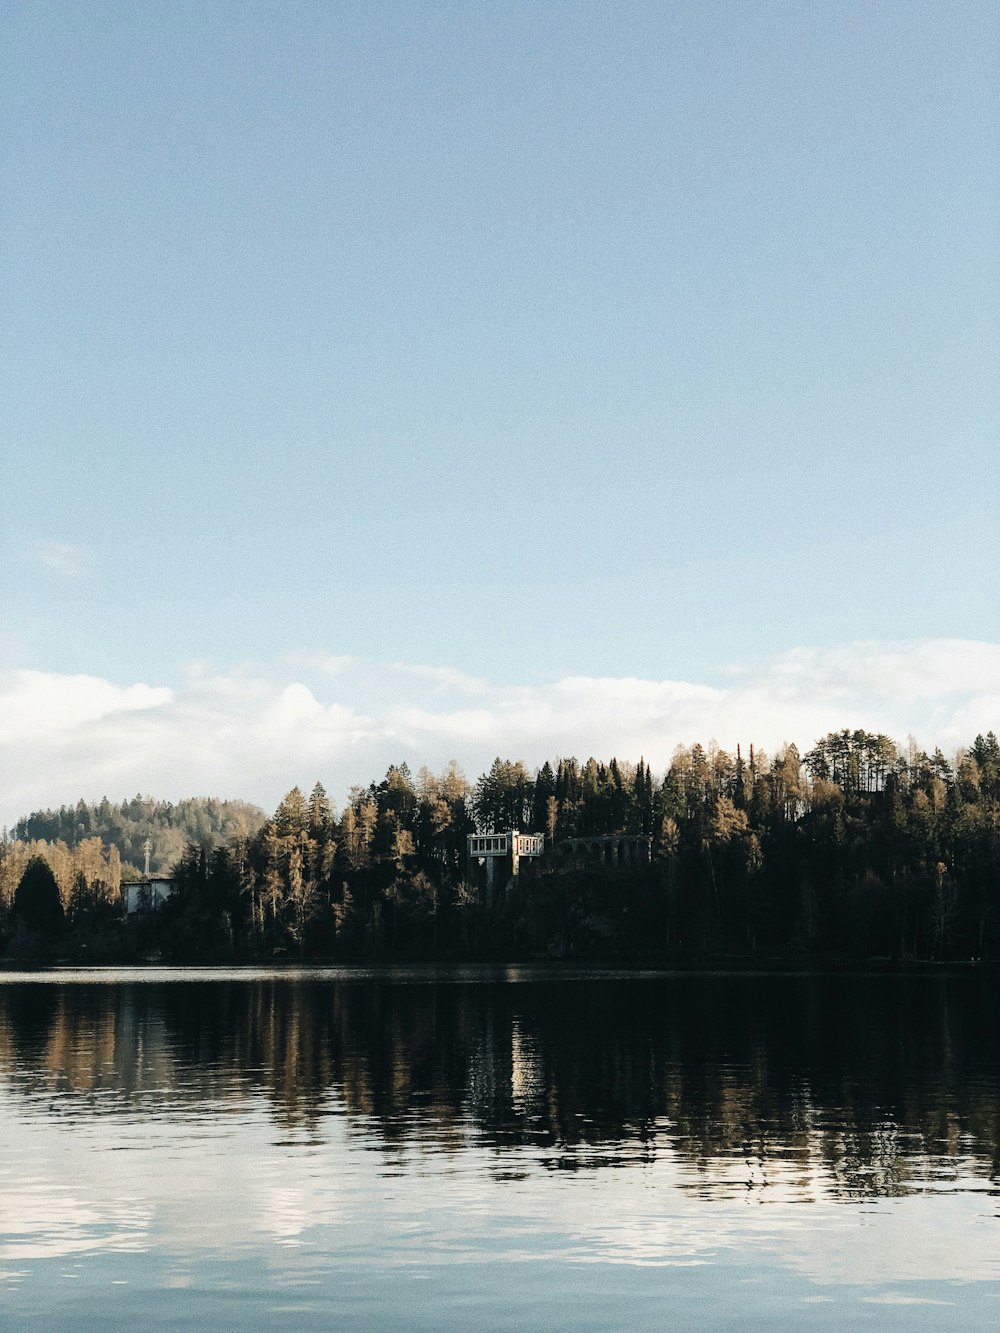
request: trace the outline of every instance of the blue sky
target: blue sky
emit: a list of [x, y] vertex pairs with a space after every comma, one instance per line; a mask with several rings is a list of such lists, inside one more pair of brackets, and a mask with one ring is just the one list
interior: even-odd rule
[[[567, 678], [688, 682], [709, 688], [805, 649], [833, 660], [849, 645], [996, 644], [1000, 560], [998, 510], [997, 9], [993, 3], [530, 3], [73, 4], [18, 2], [4, 25], [1, 117], [6, 187], [0, 235], [4, 521], [0, 535], [0, 668], [9, 701], [30, 674], [178, 693], [193, 679], [264, 677], [283, 688], [307, 682], [302, 661], [332, 657], [373, 664], [366, 685], [322, 672], [321, 705], [358, 710], [379, 683], [381, 710], [410, 702], [390, 664], [426, 665], [509, 689], [543, 690]], [[158, 778], [152, 761], [129, 772], [145, 790]], [[215, 772], [193, 768], [189, 791]]]

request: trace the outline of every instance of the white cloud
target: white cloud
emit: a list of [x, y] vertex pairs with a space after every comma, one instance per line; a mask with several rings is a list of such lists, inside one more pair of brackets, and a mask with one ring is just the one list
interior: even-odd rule
[[888, 694], [910, 705], [929, 699], [946, 699], [955, 694], [996, 693], [1000, 680], [1000, 645], [968, 640], [938, 639], [899, 644], [859, 642], [828, 649], [798, 648], [771, 664], [770, 673], [775, 681], [786, 681], [796, 689], [805, 678], [821, 688], [830, 699], [865, 694], [875, 697]]
[[144, 682], [123, 685], [90, 676], [19, 670], [0, 675], [0, 765], [6, 774], [0, 822], [10, 823], [31, 809], [108, 795], [115, 800], [140, 790], [173, 799], [189, 794], [241, 796], [272, 808], [287, 788], [320, 779], [339, 800], [353, 784], [379, 777], [393, 761], [440, 769], [453, 757], [474, 777], [498, 754], [536, 763], [561, 755], [644, 758], [662, 771], [677, 744], [715, 739], [728, 748], [752, 742], [771, 750], [786, 739], [806, 747], [831, 729], [847, 726], [883, 731], [903, 742], [912, 731], [928, 748], [938, 743], [947, 752], [1000, 723], [1000, 644], [927, 639], [910, 643], [856, 643], [827, 649], [805, 648], [731, 670], [723, 685], [683, 681], [570, 676], [540, 685], [498, 686], [445, 667], [369, 663], [317, 653], [289, 657], [269, 668], [248, 664], [221, 673], [200, 662], [176, 689]]
[[392, 664], [391, 670], [431, 683], [442, 691], [452, 690], [459, 693], [477, 695], [488, 693], [489, 685], [486, 680], [446, 666], [421, 665], [396, 662]]
[[88, 577], [96, 571], [96, 559], [94, 553], [88, 548], [82, 545], [52, 541], [37, 543], [34, 549], [37, 558], [49, 573], [60, 578], [79, 579]]
[[27, 669], [0, 675], [0, 746], [14, 742], [35, 743], [49, 737], [75, 735], [88, 723], [156, 707], [172, 699], [172, 691], [163, 687], [154, 688], [141, 684], [121, 687], [99, 678], [83, 675], [56, 675]]
[[338, 676], [356, 664], [358, 660], [348, 655], [339, 655], [313, 650], [299, 650], [285, 655], [284, 660], [288, 665], [317, 670], [332, 676]]

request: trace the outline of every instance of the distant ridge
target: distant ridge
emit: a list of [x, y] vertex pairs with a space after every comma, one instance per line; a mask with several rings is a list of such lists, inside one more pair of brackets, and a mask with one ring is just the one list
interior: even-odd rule
[[245, 801], [193, 796], [174, 803], [140, 795], [117, 804], [105, 798], [93, 805], [81, 799], [74, 805], [33, 812], [19, 819], [8, 835], [22, 841], [62, 841], [71, 848], [85, 839], [100, 838], [106, 851], [116, 847], [124, 865], [141, 869], [144, 863], [144, 843], [150, 839], [150, 868], [155, 872], [167, 872], [181, 857], [187, 845], [220, 845], [235, 837], [253, 838], [268, 819], [263, 809]]

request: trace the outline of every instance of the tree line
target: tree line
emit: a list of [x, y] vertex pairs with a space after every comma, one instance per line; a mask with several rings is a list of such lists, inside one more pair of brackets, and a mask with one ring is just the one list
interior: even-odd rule
[[[121, 924], [110, 863], [96, 904], [84, 891], [89, 871], [53, 873], [65, 921], [61, 944], [193, 960], [317, 957], [340, 959], [447, 958], [689, 959], [704, 957], [882, 957], [894, 959], [987, 958], [1000, 954], [1000, 746], [994, 733], [979, 736], [951, 760], [870, 732], [844, 730], [826, 735], [804, 754], [790, 744], [769, 755], [755, 747], [730, 753], [713, 744], [678, 747], [666, 772], [658, 777], [645, 762], [557, 759], [531, 771], [520, 761], [499, 759], [473, 784], [453, 762], [442, 774], [392, 765], [382, 780], [353, 790], [339, 813], [319, 782], [307, 794], [296, 786], [258, 828], [190, 840], [175, 865], [177, 894], [155, 915]], [[467, 836], [516, 829], [544, 832], [548, 853], [487, 896], [482, 868], [466, 859]], [[0, 911], [7, 942], [24, 940], [24, 905], [15, 902], [29, 862], [51, 864], [53, 847], [14, 838], [0, 850]], [[644, 853], [631, 865], [608, 865], [586, 843], [619, 835], [633, 839]], [[82, 857], [87, 838], [77, 841], [70, 856]]]
[[16, 843], [61, 845], [60, 858], [74, 857], [81, 846], [96, 838], [106, 853], [115, 848], [127, 879], [144, 868], [145, 848], [149, 843], [151, 871], [168, 872], [184, 852], [189, 843], [205, 844], [252, 836], [266, 823], [266, 812], [247, 802], [195, 796], [173, 804], [139, 794], [119, 802], [110, 802], [106, 796], [99, 802], [89, 803], [81, 799], [76, 805], [34, 812], [20, 819], [4, 840]]

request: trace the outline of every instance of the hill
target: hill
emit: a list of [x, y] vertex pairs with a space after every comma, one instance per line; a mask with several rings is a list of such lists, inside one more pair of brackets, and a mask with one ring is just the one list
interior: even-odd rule
[[93, 805], [80, 799], [76, 805], [34, 812], [20, 819], [8, 835], [24, 843], [61, 841], [71, 848], [88, 839], [99, 838], [107, 851], [116, 847], [124, 865], [142, 869], [145, 857], [144, 848], [147, 837], [150, 843], [150, 869], [156, 873], [170, 870], [190, 843], [209, 846], [227, 843], [230, 838], [251, 838], [267, 821], [264, 810], [244, 801], [202, 797], [184, 799], [175, 804], [140, 795], [116, 804], [105, 798]]

